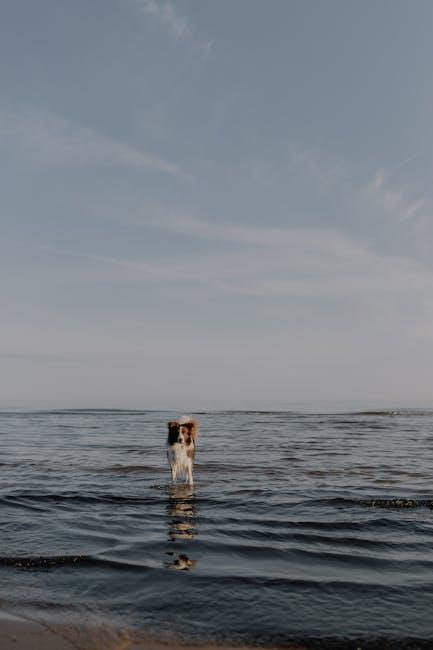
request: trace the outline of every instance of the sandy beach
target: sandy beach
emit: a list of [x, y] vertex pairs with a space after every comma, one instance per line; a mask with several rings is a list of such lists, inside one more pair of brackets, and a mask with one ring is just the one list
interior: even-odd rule
[[[127, 650], [184, 650], [192, 649], [197, 650], [254, 650], [249, 646], [234, 646], [211, 644], [188, 645], [177, 641], [166, 639], [162, 640], [153, 638], [138, 638], [128, 632], [120, 632], [104, 627], [93, 628], [68, 625], [57, 625], [52, 623], [31, 621], [14, 618], [0, 618], [0, 644], [1, 650]], [[300, 646], [291, 646], [291, 650], [305, 650]], [[268, 650], [276, 650], [276, 648], [268, 648]]]

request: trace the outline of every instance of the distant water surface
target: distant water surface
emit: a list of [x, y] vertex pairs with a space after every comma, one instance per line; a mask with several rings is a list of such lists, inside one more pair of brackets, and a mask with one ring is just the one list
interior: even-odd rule
[[79, 616], [88, 613], [152, 632], [168, 632], [194, 640], [220, 640], [261, 644], [285, 644], [295, 640], [318, 645], [326, 640], [356, 648], [359, 642], [404, 644], [410, 637], [433, 648], [433, 411], [377, 411], [337, 414], [281, 412], [209, 412], [196, 414], [201, 426], [195, 487], [170, 485], [165, 452], [166, 422], [178, 414], [170, 412], [72, 410], [68, 411], [0, 412], [0, 601], [7, 609], [37, 616]]

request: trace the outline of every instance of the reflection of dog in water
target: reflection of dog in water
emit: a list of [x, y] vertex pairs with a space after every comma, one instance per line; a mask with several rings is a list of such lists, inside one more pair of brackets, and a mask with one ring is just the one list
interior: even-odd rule
[[193, 470], [196, 446], [196, 441], [199, 434], [197, 422], [192, 418], [188, 416], [184, 416], [178, 420], [169, 422], [168, 425], [167, 456], [171, 471], [173, 484], [175, 483], [178, 475], [184, 475], [189, 485], [193, 485]]
[[196, 560], [192, 560], [185, 554], [179, 554], [177, 555], [172, 552], [167, 552], [168, 555], [176, 555], [175, 560], [166, 562], [166, 567], [171, 569], [180, 570], [188, 570], [192, 568], [196, 565]]
[[[189, 540], [193, 540], [198, 534], [196, 522], [197, 512], [193, 488], [188, 485], [173, 485], [169, 488], [167, 509], [168, 521], [168, 538], [170, 542]], [[184, 553], [177, 553], [170, 551], [166, 553], [174, 557], [165, 563], [166, 568], [181, 570], [188, 570], [192, 568], [196, 565], [196, 560], [192, 560]]]
[[167, 507], [167, 513], [169, 517], [169, 532], [168, 536], [170, 541], [175, 541], [179, 539], [194, 539], [197, 535], [196, 519], [197, 513], [193, 489], [189, 486], [185, 485], [170, 486], [169, 495], [169, 499]]

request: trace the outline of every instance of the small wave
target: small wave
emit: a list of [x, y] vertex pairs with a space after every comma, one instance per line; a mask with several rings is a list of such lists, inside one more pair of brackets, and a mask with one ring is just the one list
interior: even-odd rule
[[88, 555], [60, 555], [58, 556], [0, 556], [0, 567], [11, 567], [19, 569], [49, 569], [64, 566], [95, 567], [105, 566], [114, 569], [132, 570], [135, 569], [145, 570], [149, 568], [144, 565], [133, 562], [101, 557], [97, 557]]
[[160, 468], [142, 465], [121, 465], [119, 464], [107, 467], [100, 470], [103, 473], [109, 473], [125, 475], [132, 474], [155, 474], [165, 472], [167, 471]]
[[[243, 472], [253, 472], [257, 471], [257, 467], [253, 465], [239, 464], [234, 464], [222, 462], [212, 461], [195, 463], [195, 468], [199, 471], [203, 471], [209, 473], [217, 473], [234, 472], [238, 473]], [[264, 469], [261, 469], [262, 474]]]
[[68, 503], [99, 504], [107, 503], [114, 504], [152, 504], [156, 503], [156, 497], [125, 496], [105, 493], [92, 495], [88, 494], [68, 493], [61, 494], [45, 493], [41, 494], [29, 493], [3, 495], [0, 499], [0, 503], [7, 505], [21, 505], [26, 506], [33, 503]]
[[[34, 506], [42, 506], [46, 504], [66, 505], [70, 504], [73, 506], [77, 504], [100, 505], [146, 505], [150, 506], [157, 505], [167, 505], [167, 497], [172, 501], [185, 499], [185, 495], [176, 494], [184, 488], [191, 490], [186, 484], [177, 484], [173, 492], [173, 486], [169, 484], [150, 486], [158, 492], [152, 494], [152, 496], [128, 495], [122, 495], [110, 493], [103, 493], [85, 494], [73, 492], [61, 493], [44, 493], [26, 492], [7, 494], [0, 497], [0, 505], [9, 506], [16, 506], [26, 508]], [[220, 505], [221, 501], [216, 498], [202, 497], [194, 497], [195, 502], [199, 505], [206, 505], [209, 507]]]
[[144, 410], [131, 409], [111, 408], [100, 409], [96, 408], [78, 408], [76, 409], [31, 409], [9, 410], [11, 409], [0, 410], [0, 416], [21, 416], [25, 417], [32, 416], [71, 415], [129, 415], [144, 415], [157, 412], [150, 409]]
[[[431, 650], [432, 646], [432, 641], [423, 637], [397, 637], [399, 638], [387, 637], [351, 636], [350, 639], [346, 638], [332, 637], [321, 637], [303, 636], [295, 635], [289, 639], [295, 645], [291, 646], [295, 649], [302, 650], [389, 650]], [[282, 638], [285, 643], [287, 638]], [[278, 644], [279, 639], [275, 640]]]
[[390, 410], [384, 409], [382, 410], [370, 410], [354, 412], [349, 413], [348, 415], [355, 416], [363, 416], [394, 417], [398, 416], [413, 417], [423, 416], [424, 417], [433, 417], [433, 410], [424, 409], [400, 409]]

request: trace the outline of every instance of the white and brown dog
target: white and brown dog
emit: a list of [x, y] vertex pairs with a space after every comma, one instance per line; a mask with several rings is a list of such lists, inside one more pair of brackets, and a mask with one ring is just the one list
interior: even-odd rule
[[188, 416], [184, 416], [178, 420], [170, 422], [168, 424], [167, 455], [169, 464], [171, 471], [173, 484], [179, 474], [185, 476], [186, 482], [193, 485], [193, 470], [197, 437], [199, 436], [198, 424], [194, 419]]

